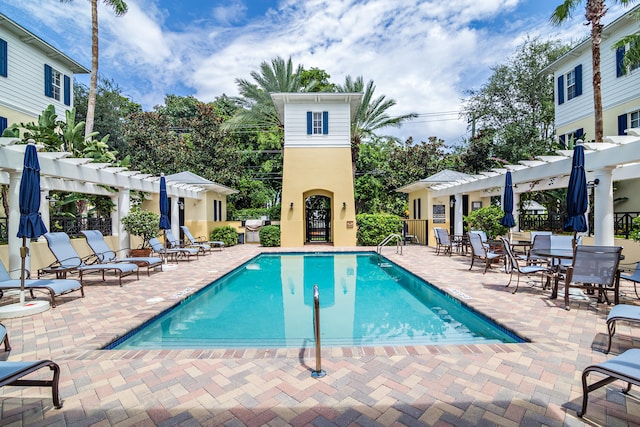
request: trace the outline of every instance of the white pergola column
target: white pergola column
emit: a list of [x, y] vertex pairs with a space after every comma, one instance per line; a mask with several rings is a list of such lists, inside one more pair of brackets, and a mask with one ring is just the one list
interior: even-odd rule
[[112, 233], [118, 236], [119, 249], [130, 249], [130, 244], [131, 246], [129, 235], [124, 229], [123, 225], [120, 219], [128, 214], [130, 210], [130, 189], [120, 189], [117, 196], [114, 196], [112, 199], [115, 205], [115, 209], [113, 210], [111, 215], [112, 223]]
[[[48, 190], [44, 190], [40, 192], [40, 209], [39, 211], [41, 215], [42, 220], [47, 230], [48, 231], [52, 231], [48, 228], [50, 228], [50, 209], [49, 200], [46, 198], [50, 195]], [[42, 236], [38, 238], [38, 241], [45, 241], [46, 239]]]
[[594, 181], [598, 179], [598, 185], [594, 185], [594, 245], [610, 246], [614, 245], [614, 220], [612, 174], [613, 168], [608, 167], [606, 168], [598, 169], [593, 172]]
[[[10, 276], [14, 279], [20, 279], [21, 264], [20, 249], [22, 245], [22, 239], [17, 238], [20, 218], [19, 203], [19, 197], [21, 177], [22, 173], [21, 172], [11, 172], [9, 175], [9, 208], [7, 230], [8, 235], [9, 265], [7, 266]], [[27, 257], [25, 267], [29, 270], [30, 266], [29, 257]], [[26, 239], [28, 248], [30, 245], [30, 239]]]
[[455, 208], [455, 215], [454, 234], [458, 235], [462, 235], [464, 233], [463, 228], [463, 193], [456, 193], [454, 196], [456, 201]]
[[171, 199], [171, 216], [170, 221], [172, 234], [176, 237], [176, 239], [180, 237], [179, 230], [179, 222], [180, 208], [178, 203], [179, 201], [179, 197], [173, 196]]
[[520, 211], [519, 207], [520, 203], [520, 193], [516, 193], [514, 190], [513, 195], [513, 214], [515, 222], [515, 226], [511, 229], [514, 231], [519, 231], [519, 217]]

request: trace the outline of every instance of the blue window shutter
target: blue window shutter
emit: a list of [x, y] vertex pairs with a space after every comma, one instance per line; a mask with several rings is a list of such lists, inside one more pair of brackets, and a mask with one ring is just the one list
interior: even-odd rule
[[222, 221], [223, 221], [222, 208], [223, 206], [222, 201], [218, 201], [219, 220]]
[[0, 136], [8, 126], [8, 119], [0, 116]]
[[558, 103], [559, 105], [564, 103], [564, 76], [562, 75], [558, 77], [557, 82]]
[[582, 138], [584, 134], [584, 132], [583, 128], [580, 128], [576, 130], [574, 134], [576, 140]]
[[421, 219], [421, 199], [419, 199], [421, 198], [417, 199], [418, 203], [418, 208], [417, 219]]
[[65, 75], [64, 78], [64, 104], [68, 106], [72, 105], [71, 104], [71, 81], [70, 77]]
[[312, 117], [313, 115], [311, 111], [308, 111], [307, 114], [307, 134], [310, 135], [312, 134], [313, 128], [312, 130], [313, 123], [313, 119]]
[[624, 46], [616, 49], [616, 77], [620, 77], [624, 75], [625, 75], [624, 60], [625, 51], [625, 47]]
[[323, 114], [323, 129], [322, 131], [324, 135], [327, 135], [329, 130], [328, 123], [328, 111], [324, 111]]
[[8, 75], [8, 46], [6, 41], [1, 39], [0, 40], [0, 76], [7, 77]]
[[627, 114], [623, 114], [618, 116], [618, 135], [625, 135], [627, 134], [625, 132], [628, 126], [627, 118], [628, 120]]
[[417, 219], [417, 199], [414, 199], [413, 202], [413, 219]]
[[53, 97], [52, 76], [52, 67], [46, 64], [44, 66], [44, 76], [45, 80], [44, 82], [45, 96], [49, 97]]
[[576, 89], [575, 92], [575, 96], [579, 96], [582, 95], [582, 66], [581, 64], [576, 66], [574, 70], [575, 74], [575, 85]]

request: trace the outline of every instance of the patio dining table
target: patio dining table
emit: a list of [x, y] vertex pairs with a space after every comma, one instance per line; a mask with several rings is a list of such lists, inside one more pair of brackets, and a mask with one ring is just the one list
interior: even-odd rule
[[[574, 255], [574, 251], [570, 249], [552, 249], [541, 249], [531, 252], [536, 255], [558, 261], [562, 260], [573, 259]], [[550, 263], [556, 267], [554, 285], [552, 289], [551, 299], [557, 298], [557, 294], [560, 278], [559, 276], [561, 264], [560, 262], [555, 263]], [[608, 299], [605, 290], [599, 290], [598, 302], [603, 302], [603, 298], [608, 303]], [[619, 289], [620, 274], [621, 272], [619, 268], [616, 273], [615, 284], [615, 289]], [[617, 290], [614, 294], [614, 304], [619, 304], [619, 296]], [[624, 260], [624, 255], [620, 254], [620, 259]]]
[[559, 282], [559, 276], [561, 264], [560, 260], [565, 259], [573, 259], [574, 251], [569, 249], [556, 249], [551, 248], [547, 249], [539, 249], [531, 251], [532, 255], [548, 258], [551, 260], [550, 265], [555, 267], [554, 277], [555, 275], [554, 284], [552, 290], [551, 299], [557, 299], [557, 294]]

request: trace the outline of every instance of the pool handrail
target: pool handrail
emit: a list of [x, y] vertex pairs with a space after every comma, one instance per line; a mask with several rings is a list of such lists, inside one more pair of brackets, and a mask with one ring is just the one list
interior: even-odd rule
[[380, 243], [377, 246], [376, 252], [380, 255], [381, 253], [382, 247], [385, 246], [394, 239], [396, 240], [396, 253], [402, 255], [402, 245], [399, 243], [403, 241], [402, 235], [401, 237], [400, 235], [395, 233], [391, 233]]

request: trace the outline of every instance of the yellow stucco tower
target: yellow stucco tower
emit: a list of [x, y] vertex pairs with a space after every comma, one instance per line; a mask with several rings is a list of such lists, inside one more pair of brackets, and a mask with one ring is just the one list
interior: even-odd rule
[[311, 243], [329, 243], [335, 246], [356, 246], [356, 236], [353, 173], [352, 169], [350, 135], [351, 124], [363, 95], [355, 93], [277, 93], [271, 95], [284, 126], [282, 205], [281, 222], [281, 247], [293, 247]]

